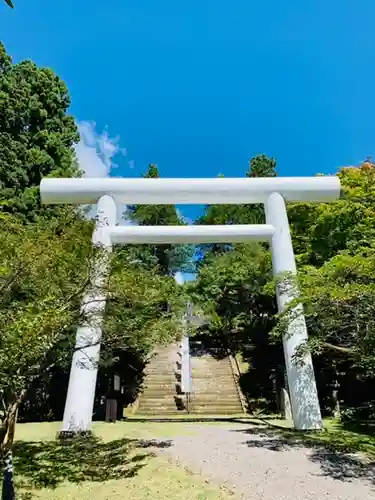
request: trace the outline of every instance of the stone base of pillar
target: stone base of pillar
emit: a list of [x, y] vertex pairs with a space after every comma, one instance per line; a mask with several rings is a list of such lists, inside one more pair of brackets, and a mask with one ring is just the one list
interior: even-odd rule
[[292, 411], [291, 406], [290, 400], [288, 392], [285, 388], [282, 388], [281, 391], [281, 398], [280, 396], [281, 402], [281, 411], [285, 419], [289, 421], [293, 421]]
[[76, 431], [61, 431], [57, 433], [57, 439], [63, 441], [68, 441], [73, 439], [86, 438], [90, 438], [94, 437], [92, 431], [82, 431], [78, 430]]

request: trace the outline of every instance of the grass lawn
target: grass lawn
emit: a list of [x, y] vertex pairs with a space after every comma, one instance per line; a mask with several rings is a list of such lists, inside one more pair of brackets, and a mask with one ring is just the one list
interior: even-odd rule
[[[124, 498], [158, 500], [227, 500], [236, 498], [231, 492], [212, 484], [163, 458], [152, 453], [150, 447], [157, 442], [159, 447], [168, 447], [177, 435], [195, 435], [194, 424], [188, 420], [160, 423], [145, 418], [141, 421], [129, 420], [113, 424], [95, 423], [93, 429], [96, 438], [63, 443], [54, 438], [61, 427], [59, 423], [18, 424], [14, 454], [16, 481], [20, 500], [32, 498], [46, 500], [119, 500]], [[371, 459], [375, 460], [375, 428], [370, 426], [352, 427], [331, 419], [325, 421], [325, 432], [303, 433], [293, 431], [284, 420], [270, 418], [253, 418], [242, 416], [241, 421], [245, 424], [263, 424], [259, 430], [283, 438], [287, 441], [301, 441], [313, 446], [324, 446], [334, 451], [359, 452]], [[216, 421], [196, 425], [228, 425], [228, 422]]]
[[115, 424], [96, 423], [93, 427], [95, 438], [63, 444], [54, 438], [60, 427], [58, 423], [18, 424], [14, 454], [14, 460], [17, 490], [20, 494], [20, 499], [37, 498], [45, 500], [119, 500], [125, 498], [136, 500], [152, 499], [157, 500], [175, 499], [180, 500], [226, 500], [234, 498], [233, 494], [215, 485], [208, 484], [204, 479], [189, 472], [150, 452], [150, 439], [166, 438], [159, 446], [169, 446], [168, 439], [184, 431], [182, 424], [120, 422]]
[[321, 445], [333, 451], [338, 451], [352, 453], [361, 453], [371, 460], [375, 460], [375, 425], [368, 423], [362, 425], [346, 423], [342, 423], [338, 420], [334, 419], [324, 419], [324, 432], [298, 432], [288, 428], [289, 424], [282, 420], [275, 420], [264, 418], [262, 421], [269, 424], [271, 428], [287, 439], [297, 439], [312, 445]]

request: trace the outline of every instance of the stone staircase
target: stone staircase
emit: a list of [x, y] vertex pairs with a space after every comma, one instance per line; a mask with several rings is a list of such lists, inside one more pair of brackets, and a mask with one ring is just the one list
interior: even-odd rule
[[139, 398], [136, 414], [158, 416], [162, 415], [175, 414], [179, 412], [178, 384], [178, 380], [176, 376], [177, 366], [179, 347], [176, 343], [167, 347], [162, 347], [155, 350], [145, 370], [145, 377], [143, 386], [143, 390]]
[[229, 356], [219, 360], [210, 354], [203, 354], [201, 355], [191, 355], [192, 382], [193, 386], [190, 405], [190, 413], [195, 414], [218, 415], [230, 415], [243, 413], [243, 408], [239, 389], [234, 377], [231, 362]]
[[[218, 359], [212, 354], [195, 350], [191, 355], [192, 390], [189, 406], [189, 413], [193, 415], [231, 415], [243, 413], [243, 407], [241, 403], [241, 396], [234, 375], [230, 358], [227, 356], [222, 359]], [[146, 368], [143, 389], [138, 401], [136, 414], [154, 417], [182, 414], [186, 414], [185, 395], [179, 395], [180, 377], [181, 346], [176, 344], [166, 347], [161, 347], [155, 350]]]

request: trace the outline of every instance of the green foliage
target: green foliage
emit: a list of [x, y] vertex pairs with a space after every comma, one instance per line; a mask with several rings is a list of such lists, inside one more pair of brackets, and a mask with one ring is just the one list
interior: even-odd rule
[[[77, 220], [68, 208], [63, 219], [41, 219], [36, 223], [24, 225], [15, 217], [4, 214], [0, 231], [0, 390], [4, 408], [0, 430], [0, 445], [11, 432], [9, 420], [14, 404], [18, 408], [32, 384], [40, 378], [47, 377], [52, 368], [69, 365], [74, 348], [76, 328], [87, 319], [80, 307], [83, 295], [91, 290], [95, 275], [93, 264], [103, 253], [103, 249], [93, 249], [91, 244], [92, 222]], [[103, 335], [104, 362], [118, 350], [137, 350], [144, 355], [156, 344], [174, 339], [179, 333], [179, 311], [178, 288], [172, 278], [163, 278], [153, 270], [124, 264], [124, 257], [115, 253], [111, 260], [113, 270], [107, 289], [109, 297]], [[172, 312], [165, 304], [172, 304]]]
[[[166, 275], [173, 274], [178, 271], [183, 271], [192, 272], [194, 268], [193, 258], [195, 251], [194, 245], [175, 245], [166, 244], [162, 245], [144, 245], [136, 247], [135, 253], [139, 259], [151, 265], [157, 265], [161, 274]], [[137, 205], [128, 208], [126, 214], [132, 221], [139, 225], [181, 225], [185, 224], [179, 215], [174, 205]], [[156, 165], [150, 163], [147, 173], [142, 177], [149, 178], [159, 178], [159, 172]]]
[[[281, 337], [285, 335], [288, 322], [299, 310], [294, 307], [299, 303], [303, 304], [309, 333], [309, 344], [302, 349], [309, 347], [314, 355], [319, 390], [324, 409], [332, 408], [331, 393], [334, 387], [339, 387], [339, 398], [345, 406], [362, 405], [375, 400], [374, 382], [375, 377], [375, 252], [375, 167], [371, 162], [367, 161], [358, 167], [344, 168], [338, 173], [342, 186], [342, 195], [339, 201], [327, 204], [288, 204], [288, 213], [298, 268], [298, 285], [301, 293], [284, 314], [277, 316], [274, 298], [275, 283], [269, 271], [260, 261], [270, 266], [270, 255], [264, 246], [258, 246], [262, 250], [255, 256], [247, 245], [224, 248], [227, 254], [221, 255], [211, 251], [205, 254], [197, 281], [192, 292], [205, 303], [206, 311], [210, 312], [216, 335], [227, 338], [228, 328], [235, 332], [238, 325], [241, 332], [239, 347], [243, 352], [248, 344], [252, 344], [254, 354], [264, 340], [256, 333], [260, 331], [273, 343], [280, 346]], [[200, 222], [225, 224], [258, 222], [252, 208], [244, 205], [239, 207], [225, 206], [208, 207]], [[264, 157], [252, 162], [253, 174], [247, 172], [248, 176], [273, 174], [275, 165], [272, 160], [266, 166]], [[250, 359], [250, 368], [256, 361], [253, 354]], [[267, 318], [261, 329], [258, 322]]]
[[[261, 224], [265, 222], [264, 208], [263, 205], [248, 205], [244, 204], [234, 205], [216, 205], [206, 206], [204, 215], [199, 218], [197, 223], [205, 225], [226, 224]], [[245, 175], [248, 177], [276, 177], [276, 162], [274, 158], [269, 158], [265, 155], [258, 155], [251, 159], [249, 163], [249, 168]], [[205, 245], [201, 247], [205, 251], [210, 251], [216, 253], [221, 253], [231, 249], [231, 245], [219, 244], [213, 245]]]
[[344, 252], [335, 256], [318, 268], [308, 267], [302, 268], [299, 274], [299, 283], [302, 294], [298, 300], [304, 304], [305, 314], [310, 337], [310, 347], [314, 353], [330, 357], [344, 356], [345, 362], [348, 357], [358, 371], [358, 375], [365, 377], [375, 377], [375, 325], [374, 321], [375, 303], [375, 248], [359, 251], [354, 255]]
[[280, 343], [274, 343], [268, 335], [274, 326], [275, 302], [273, 291], [269, 292], [266, 286], [271, 279], [271, 260], [269, 252], [261, 245], [256, 244], [246, 245], [234, 245], [233, 250], [220, 254], [210, 254], [206, 257], [195, 282], [190, 284], [189, 289], [193, 301], [201, 307], [204, 316], [210, 319], [208, 324], [199, 328], [196, 334], [210, 346], [213, 342], [226, 356], [226, 348], [230, 348], [233, 353], [238, 353], [249, 367], [249, 371], [241, 377], [240, 383], [248, 401], [261, 399], [269, 401], [272, 397], [273, 385], [270, 373], [275, 373], [282, 362], [282, 352]]
[[41, 209], [39, 201], [39, 185], [42, 177], [51, 175], [68, 177], [80, 175], [72, 146], [80, 139], [73, 117], [66, 114], [71, 102], [66, 85], [51, 69], [37, 67], [31, 60], [13, 64], [4, 47], [0, 43], [0, 197], [10, 202], [8, 209], [13, 213], [22, 216], [25, 220], [34, 221], [38, 214], [56, 212], [50, 209]]

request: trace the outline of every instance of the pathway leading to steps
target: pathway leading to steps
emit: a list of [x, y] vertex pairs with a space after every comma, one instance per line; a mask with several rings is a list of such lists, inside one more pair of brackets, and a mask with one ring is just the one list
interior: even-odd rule
[[328, 452], [322, 448], [310, 448], [300, 443], [290, 443], [268, 429], [253, 424], [245, 425], [239, 424], [201, 425], [187, 422], [183, 424], [183, 435], [164, 439], [172, 444], [164, 448], [155, 449], [155, 453], [160, 453], [184, 466], [192, 472], [200, 474], [208, 480], [221, 484], [236, 494], [235, 498], [246, 500], [365, 500], [375, 499], [375, 464], [369, 464], [358, 457], [345, 454]]

